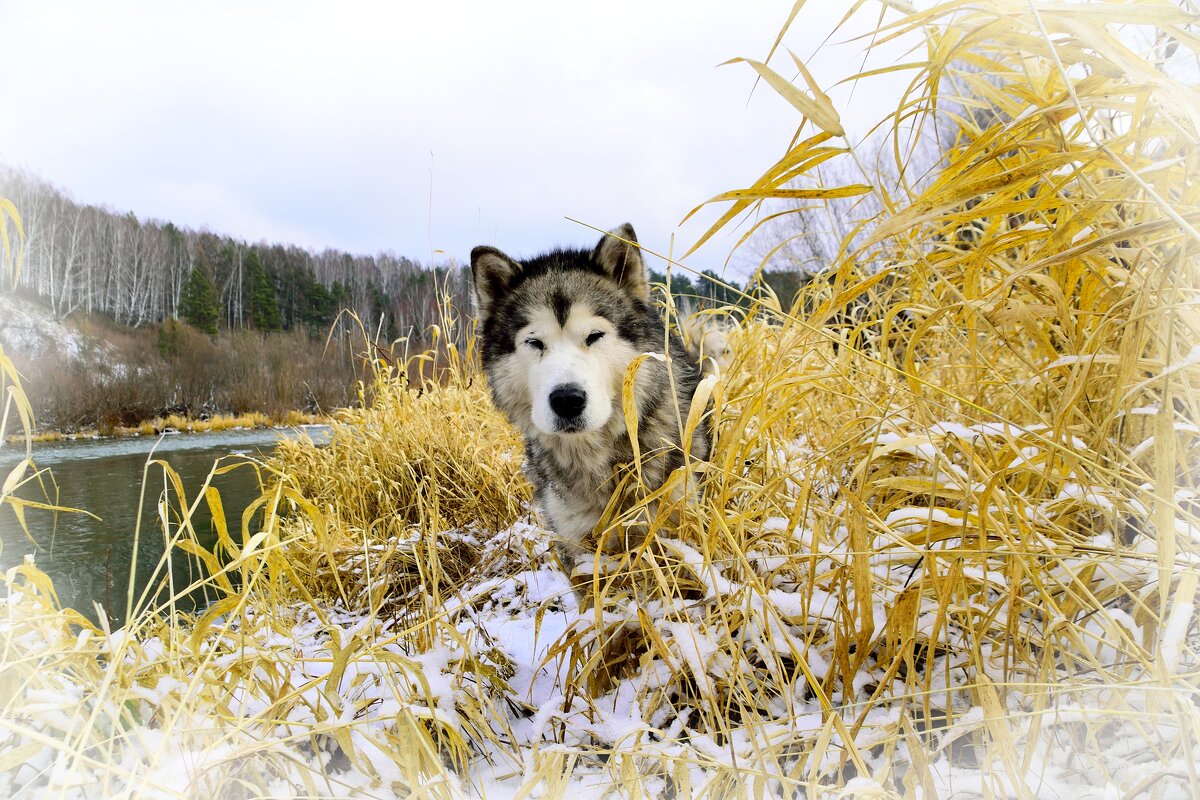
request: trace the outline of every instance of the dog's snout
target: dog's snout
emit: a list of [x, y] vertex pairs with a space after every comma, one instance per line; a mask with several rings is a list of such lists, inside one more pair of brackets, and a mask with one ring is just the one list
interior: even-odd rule
[[552, 411], [562, 419], [569, 420], [577, 418], [583, 411], [587, 403], [587, 394], [578, 384], [567, 384], [556, 387], [549, 395], [549, 403]]

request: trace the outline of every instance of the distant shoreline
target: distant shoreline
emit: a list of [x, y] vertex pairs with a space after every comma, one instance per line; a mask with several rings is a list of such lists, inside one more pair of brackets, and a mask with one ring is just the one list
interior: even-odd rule
[[[259, 412], [239, 415], [216, 414], [206, 419], [194, 418], [172, 415], [151, 419], [134, 426], [119, 426], [103, 431], [97, 428], [89, 428], [71, 432], [53, 429], [33, 433], [30, 438], [34, 442], [47, 442], [149, 436], [155, 436], [165, 433], [206, 433], [240, 429], [259, 429], [330, 424], [333, 417], [294, 411], [279, 419]], [[26, 437], [21, 434], [11, 434], [4, 439], [6, 444], [22, 443]]]

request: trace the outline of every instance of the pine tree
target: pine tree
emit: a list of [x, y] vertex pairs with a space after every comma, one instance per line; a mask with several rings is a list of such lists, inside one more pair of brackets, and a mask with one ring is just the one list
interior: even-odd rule
[[246, 265], [250, 300], [251, 320], [254, 328], [260, 331], [276, 331], [282, 329], [282, 323], [275, 283], [264, 267], [256, 251], [251, 250], [248, 255]]
[[702, 277], [696, 280], [697, 292], [706, 302], [709, 307], [729, 306], [742, 304], [745, 302], [738, 291], [738, 284], [732, 278], [723, 278], [709, 268], [700, 273]]
[[204, 269], [195, 266], [192, 270], [181, 296], [180, 313], [185, 321], [198, 329], [207, 333], [211, 336], [215, 336], [217, 332], [217, 323], [220, 313], [219, 299], [214, 283]]
[[761, 281], [772, 290], [785, 310], [791, 307], [801, 289], [811, 281], [813, 277], [812, 273], [796, 270], [762, 270], [761, 275]]
[[333, 294], [324, 286], [307, 276], [303, 294], [302, 320], [309, 328], [311, 332], [317, 332], [328, 327], [332, 323], [335, 311]]
[[378, 331], [385, 341], [392, 341], [396, 336], [394, 316], [391, 312], [391, 302], [389, 296], [372, 280], [368, 285], [368, 291], [371, 307], [371, 322], [374, 330]]

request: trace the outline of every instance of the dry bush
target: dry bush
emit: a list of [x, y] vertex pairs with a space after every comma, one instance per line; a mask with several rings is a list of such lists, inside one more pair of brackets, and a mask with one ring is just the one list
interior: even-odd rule
[[[477, 544], [468, 544], [473, 532], [502, 530], [515, 522], [530, 500], [530, 491], [521, 474], [517, 435], [490, 403], [482, 376], [457, 369], [458, 379], [412, 383], [404, 376], [420, 370], [406, 363], [398, 373], [379, 362], [369, 408], [342, 409], [334, 420], [330, 445], [317, 448], [304, 439], [282, 442], [276, 452], [276, 466], [292, 487], [324, 513], [321, 530], [310, 529], [296, 557], [311, 585], [355, 608], [369, 595], [374, 610], [384, 601], [392, 608], [434, 599], [458, 589], [478, 560]], [[372, 562], [370, 571], [363, 571], [364, 561]]]
[[355, 387], [364, 370], [360, 345], [342, 339], [327, 343], [300, 331], [266, 334], [249, 331], [224, 332], [216, 340], [182, 323], [167, 319], [158, 330], [127, 329], [95, 319], [78, 322], [87, 340], [104, 342], [104, 350], [81, 357], [55, 350], [29, 362], [15, 358], [34, 403], [35, 416], [42, 428], [71, 432], [94, 428], [108, 433], [120, 427], [130, 428], [173, 413], [203, 421], [220, 414], [240, 416], [261, 412], [274, 420], [282, 420], [291, 412], [326, 414], [355, 402]]
[[[1155, 21], [1176, 37], [1191, 18], [1167, 5], [1143, 15], [1128, 5], [1106, 4], [1093, 20], [1081, 9], [956, 9], [955, 24], [928, 30], [934, 58], [896, 114], [896, 153], [906, 152], [907, 123], [933, 112], [933, 102], [998, 106], [982, 130], [967, 116], [935, 179], [887, 190], [890, 207], [821, 279], [805, 287], [791, 308], [770, 307], [743, 334], [739, 366], [718, 405], [720, 442], [702, 508], [666, 539], [596, 580], [607, 619], [572, 646], [572, 674], [582, 687], [615, 691], [654, 662], [673, 666], [670, 679], [639, 698], [652, 721], [688, 717], [685, 729], [728, 745], [784, 786], [838, 784], [865, 772], [900, 794], [936, 784], [928, 765], [942, 756], [996, 791], [1028, 796], [1035, 771], [1062, 780], [1044, 757], [1065, 724], [1082, 732], [1069, 758], [1131, 791], [1173, 777], [1196, 789], [1186, 769], [1197, 729], [1194, 707], [1197, 445], [1196, 187], [1190, 176], [1197, 138], [1196, 91], [1130, 59], [1102, 23]], [[817, 95], [811, 117], [827, 131], [804, 138], [752, 188], [726, 196], [738, 211], [766, 198], [837, 197], [864, 187], [793, 188], [803, 166], [827, 157], [836, 115]], [[1110, 750], [1129, 736], [1164, 756], [1152, 781], [1110, 760]], [[808, 739], [785, 733], [787, 721], [815, 706]], [[940, 7], [891, 29], [948, 21], [951, 11]], [[1111, 56], [1147, 80], [1131, 86], [1118, 70], [1096, 68]], [[629, 570], [648, 576], [625, 597]], [[675, 597], [703, 600], [705, 611], [681, 607]], [[1071, 722], [1044, 722], [1047, 709]], [[1109, 708], [1069, 715], [1078, 706]]]
[[[926, 26], [932, 58], [894, 118], [895, 153], [908, 152], [905, 138], [939, 103], [997, 107], [994, 113], [966, 116], [934, 179], [877, 187], [889, 208], [846, 243], [838, 262], [785, 309], [767, 302], [741, 336], [739, 361], [716, 404], [719, 439], [700, 508], [674, 510], [684, 524], [663, 523], [657, 543], [594, 572], [592, 601], [604, 611], [559, 646], [572, 682], [597, 718], [623, 693], [635, 692], [639, 718], [688, 742], [706, 741], [775, 786], [816, 792], [867, 775], [889, 793], [945, 792], [943, 772], [953, 765], [960, 785], [1022, 797], [1083, 774], [1137, 793], [1159, 782], [1194, 793], [1196, 626], [1197, 365], [1195, 144], [1198, 103], [1195, 91], [1131, 56], [1103, 24], [1159, 24], [1165, 40], [1186, 39], [1190, 16], [1172, 7], [1107, 4], [1092, 18], [1081, 8], [936, 7], [884, 32]], [[795, 188], [794, 180], [829, 156], [837, 115], [818, 93], [803, 110], [826, 131], [805, 137], [753, 187], [716, 198], [735, 201], [729, 217], [768, 198], [834, 198], [868, 190], [873, 174], [861, 186]], [[711, 757], [702, 747], [651, 747], [640, 738], [638, 774], [674, 775], [681, 760]], [[1111, 755], [1127, 747], [1161, 754], [1151, 776]], [[628, 743], [610, 739], [597, 744], [605, 752]]]

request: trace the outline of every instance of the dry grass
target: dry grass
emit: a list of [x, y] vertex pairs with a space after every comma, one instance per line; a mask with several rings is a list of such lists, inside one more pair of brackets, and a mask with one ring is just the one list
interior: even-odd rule
[[[94, 429], [67, 433], [60, 431], [45, 431], [32, 433], [32, 441], [39, 442], [97, 438], [103, 435], [120, 436], [155, 436], [167, 431], [194, 433], [273, 427], [296, 427], [306, 425], [328, 424], [331, 420], [327, 417], [293, 410], [278, 418], [258, 412], [237, 415], [225, 414], [216, 414], [204, 419], [194, 418], [173, 414], [148, 420], [132, 427], [117, 427], [110, 433], [104, 434]], [[15, 443], [23, 440], [21, 435], [8, 436], [8, 443]]]
[[[640, 550], [598, 561], [576, 595], [527, 517], [517, 438], [490, 407], [470, 350], [434, 382], [380, 364], [369, 407], [341, 414], [328, 449], [288, 443], [261, 470], [266, 492], [211, 552], [196, 545], [185, 514], [167, 533], [209, 566], [222, 598], [198, 620], [147, 608], [126, 631], [110, 635], [53, 606], [52, 588], [32, 566], [15, 571], [0, 633], [0, 781], [13, 790], [89, 795], [141, 791], [192, 796], [467, 794], [473, 791], [724, 797], [767, 793], [875, 797], [1192, 796], [1200, 792], [1196, 599], [1200, 356], [1197, 350], [1197, 93], [1115, 39], [1111, 26], [1126, 20], [1158, 31], [1157, 47], [1198, 56], [1192, 16], [1169, 4], [1100, 4], [1083, 7], [951, 4], [908, 16], [880, 35], [916, 29], [928, 40], [928, 55], [891, 125], [901, 183], [873, 187], [887, 209], [789, 309], [767, 299], [734, 338], [735, 360], [712, 396], [717, 442], [695, 503], [645, 502], [612, 527], [639, 517], [653, 532]], [[837, 121], [820, 92], [772, 81], [828, 133], [801, 132], [792, 151], [750, 190], [727, 196], [736, 215], [769, 198], [843, 196], [860, 190], [794, 185], [828, 157], [854, 158], [828, 148]], [[908, 135], [956, 102], [1001, 113], [960, 117], [953, 145], [932, 177], [904, 174]]]
[[490, 406], [485, 381], [472, 370], [461, 368], [446, 382], [429, 380], [414, 386], [391, 370], [380, 368], [369, 409], [344, 409], [334, 422], [331, 445], [318, 449], [305, 440], [284, 441], [276, 450], [276, 466], [303, 497], [321, 510], [322, 535], [307, 527], [292, 553], [307, 585], [322, 596], [357, 608], [370, 596], [370, 608], [413, 611], [412, 604], [431, 604], [425, 611], [433, 615], [446, 596], [459, 589], [479, 558], [470, 533], [505, 529], [524, 513], [532, 494], [520, 471], [519, 436]]

